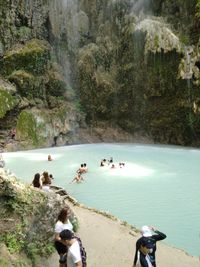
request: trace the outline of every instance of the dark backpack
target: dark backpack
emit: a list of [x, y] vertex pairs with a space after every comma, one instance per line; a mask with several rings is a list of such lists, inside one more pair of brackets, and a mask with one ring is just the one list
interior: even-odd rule
[[81, 239], [79, 237], [75, 236], [75, 237], [77, 240], [79, 244], [80, 248], [80, 252], [82, 260], [82, 267], [87, 267], [87, 255], [84, 247], [83, 247]]

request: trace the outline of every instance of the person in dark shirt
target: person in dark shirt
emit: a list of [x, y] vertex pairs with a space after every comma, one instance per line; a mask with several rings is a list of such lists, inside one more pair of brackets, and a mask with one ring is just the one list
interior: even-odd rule
[[[140, 243], [139, 249], [137, 254], [137, 258], [139, 265], [139, 266], [144, 267], [153, 267], [153, 266], [150, 260], [149, 254], [150, 252], [153, 248], [153, 244], [151, 240], [149, 238], [143, 237]], [[135, 266], [134, 264], [133, 266]]]
[[[151, 250], [148, 254], [150, 258], [152, 265], [152, 266], [156, 267], [156, 263], [155, 254], [157, 248], [156, 246], [156, 242], [162, 240], [166, 238], [166, 235], [163, 233], [157, 230], [154, 227], [144, 226], [141, 229], [141, 231], [142, 237], [137, 240], [136, 245], [136, 249], [135, 254], [133, 267], [134, 265], [135, 267], [138, 259], [138, 252], [141, 246], [141, 241], [142, 243], [144, 239], [149, 239], [151, 243], [152, 241], [153, 246]], [[153, 232], [154, 234], [151, 233]]]

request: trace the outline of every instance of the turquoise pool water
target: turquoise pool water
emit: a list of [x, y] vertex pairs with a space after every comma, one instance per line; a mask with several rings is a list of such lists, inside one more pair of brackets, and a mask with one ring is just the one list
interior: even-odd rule
[[[31, 182], [35, 173], [46, 170], [54, 175], [54, 183], [63, 187], [72, 195], [81, 202], [88, 206], [106, 211], [138, 227], [145, 225], [153, 225], [167, 235], [166, 243], [179, 248], [183, 249], [192, 255], [200, 256], [200, 150], [194, 149], [186, 149], [179, 147], [130, 144], [89, 144], [81, 145], [51, 148], [11, 153], [4, 153], [3, 156], [6, 162], [6, 168], [9, 169], [25, 182]], [[85, 176], [85, 181], [80, 184], [73, 183], [69, 184], [80, 164], [86, 162], [90, 171]], [[122, 162], [126, 163], [125, 167], [120, 169], [116, 163], [117, 169], [112, 169], [108, 166], [104, 167], [100, 167], [100, 159], [113, 157], [115, 163]], [[49, 162], [47, 160], [48, 153], [52, 155], [53, 161]]]

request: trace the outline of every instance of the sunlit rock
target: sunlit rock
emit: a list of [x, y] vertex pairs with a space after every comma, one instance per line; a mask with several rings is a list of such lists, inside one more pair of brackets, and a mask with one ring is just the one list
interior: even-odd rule
[[137, 31], [141, 31], [146, 33], [145, 49], [145, 53], [152, 52], [154, 53], [159, 52], [162, 50], [165, 52], [169, 52], [170, 51], [175, 50], [180, 53], [182, 47], [179, 39], [173, 32], [165, 22], [160, 19], [154, 17], [150, 17], [148, 18], [143, 19], [145, 20], [140, 21], [136, 24], [135, 29]]

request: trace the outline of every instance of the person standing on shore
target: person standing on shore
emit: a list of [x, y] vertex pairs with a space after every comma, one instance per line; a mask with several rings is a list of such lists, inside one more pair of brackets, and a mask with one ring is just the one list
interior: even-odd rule
[[[67, 208], [63, 208], [58, 215], [58, 217], [55, 226], [55, 247], [57, 251], [61, 258], [67, 251], [67, 248], [65, 244], [61, 241], [60, 234], [63, 230], [71, 230], [69, 231], [73, 232], [73, 226], [69, 219], [69, 209]], [[60, 262], [60, 267], [66, 266], [61, 263]]]
[[[81, 254], [80, 247], [79, 243], [77, 239], [74, 235], [70, 230], [63, 230], [60, 234], [60, 238], [62, 243], [68, 248], [67, 251], [67, 253], [63, 255], [60, 260], [60, 264], [63, 264], [63, 266], [72, 267], [83, 267], [82, 263], [82, 259]], [[64, 264], [68, 263], [67, 264], [67, 265]]]
[[152, 263], [151, 262], [149, 254], [153, 248], [153, 244], [151, 240], [149, 238], [143, 237], [141, 240], [137, 255], [137, 265], [133, 264], [133, 266], [148, 267], [153, 267]]
[[[157, 230], [153, 227], [147, 226], [143, 226], [141, 229], [141, 231], [142, 237], [137, 240], [136, 245], [136, 249], [135, 254], [133, 267], [134, 265], [135, 267], [138, 259], [138, 252], [141, 245], [141, 243], [143, 240], [144, 239], [150, 239], [153, 245], [153, 247], [149, 253], [148, 253], [153, 267], [156, 267], [156, 262], [155, 253], [157, 248], [156, 246], [156, 242], [162, 240], [166, 238], [166, 235], [163, 233]], [[151, 233], [153, 232], [154, 234]]]

